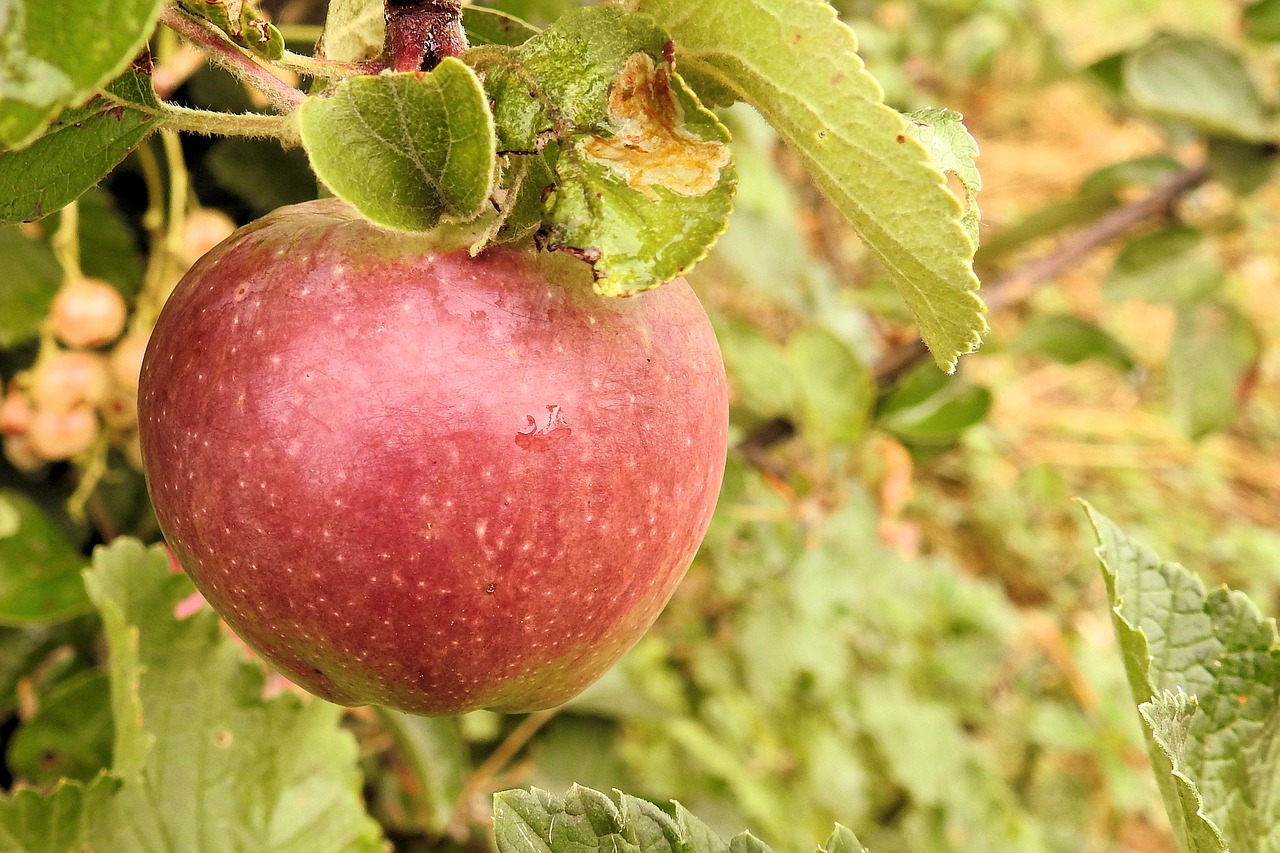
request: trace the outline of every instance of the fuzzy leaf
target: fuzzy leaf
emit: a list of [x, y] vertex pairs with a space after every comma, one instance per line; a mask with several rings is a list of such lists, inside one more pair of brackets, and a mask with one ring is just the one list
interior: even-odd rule
[[85, 583], [101, 613], [109, 648], [113, 714], [116, 727], [113, 774], [124, 783], [97, 829], [95, 852], [114, 853], [157, 850], [251, 850], [278, 853], [315, 853], [383, 850], [379, 828], [363, 811], [354, 739], [339, 727], [339, 708], [289, 693], [264, 701], [262, 670], [247, 661], [243, 649], [220, 628], [218, 617], [207, 607], [180, 621], [174, 607], [193, 590], [187, 577], [172, 572], [163, 548], [146, 549], [135, 540], [119, 539], [111, 547], [98, 549]]
[[433, 71], [355, 77], [342, 82], [331, 96], [309, 98], [298, 111], [302, 140], [316, 174], [339, 197], [356, 207], [365, 217], [378, 224], [407, 231], [427, 231], [447, 218], [460, 222], [474, 218], [484, 209], [492, 187], [495, 159], [493, 121], [483, 87], [469, 67], [457, 59], [447, 58]]
[[366, 60], [377, 54], [382, 46], [385, 28], [385, 8], [383, 0], [329, 0], [324, 31], [318, 50], [319, 54], [331, 60], [349, 62]]
[[731, 16], [724, 14], [721, 0], [631, 0], [631, 7], [663, 22], [676, 42], [679, 68], [730, 92], [758, 109], [806, 164], [813, 178], [891, 272], [939, 366], [950, 373], [960, 355], [976, 350], [987, 327], [972, 264], [975, 247], [962, 224], [963, 210], [922, 147], [909, 135], [904, 118], [883, 103], [883, 92], [856, 55], [857, 39], [825, 0], [739, 0]]
[[1154, 552], [1129, 538], [1107, 518], [1085, 506], [1100, 542], [1097, 550], [1113, 609], [1113, 618], [1135, 703], [1140, 709], [1165, 803], [1184, 850], [1200, 852], [1275, 853], [1280, 849], [1280, 723], [1280, 641], [1274, 620], [1266, 620], [1243, 594], [1224, 588], [1208, 591], [1198, 577], [1178, 564], [1162, 561]]
[[0, 151], [0, 224], [38, 219], [63, 207], [96, 184], [145, 138], [155, 125], [158, 106], [148, 78], [129, 70], [99, 94], [83, 105], [63, 113], [49, 131], [23, 150]]
[[160, 0], [8, 0], [0, 4], [0, 148], [22, 148], [34, 142], [58, 115], [70, 107], [80, 107], [111, 80], [121, 74], [147, 43], [164, 3]]

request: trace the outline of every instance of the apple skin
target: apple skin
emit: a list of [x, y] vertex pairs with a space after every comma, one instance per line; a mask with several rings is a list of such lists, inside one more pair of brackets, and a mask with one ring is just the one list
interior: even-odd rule
[[729, 407], [722, 359], [706, 313], [682, 279], [627, 300], [595, 296], [586, 264], [562, 256], [498, 247], [471, 258], [463, 235], [395, 233], [370, 225], [337, 200], [323, 200], [280, 209], [232, 235], [194, 266], [178, 286], [160, 316], [143, 362], [139, 403], [142, 453], [157, 517], [170, 546], [201, 592], [238, 635], [296, 684], [339, 705], [377, 704], [424, 715], [453, 715], [481, 708], [519, 712], [557, 706], [583, 690], [634, 645], [668, 601], [706, 532], [722, 482]]

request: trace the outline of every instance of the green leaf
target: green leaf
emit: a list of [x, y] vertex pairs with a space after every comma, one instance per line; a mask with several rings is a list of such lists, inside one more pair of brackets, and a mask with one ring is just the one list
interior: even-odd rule
[[504, 152], [525, 153], [543, 148], [548, 138], [558, 142], [558, 160], [553, 164], [554, 182], [545, 203], [545, 245], [572, 254], [593, 265], [597, 293], [625, 297], [655, 287], [687, 271], [704, 258], [727, 225], [736, 183], [727, 130], [700, 103], [668, 63], [663, 49], [668, 37], [646, 17], [627, 14], [613, 4], [575, 11], [515, 49], [482, 48], [467, 55], [485, 75], [486, 88], [494, 104], [500, 147]]
[[147, 43], [164, 4], [163, 0], [9, 0], [0, 5], [0, 148], [22, 148], [34, 142], [58, 115], [69, 107], [80, 107], [111, 80], [121, 74]]
[[17, 518], [17, 532], [0, 539], [0, 625], [21, 625], [64, 620], [88, 611], [91, 607], [80, 574], [87, 561], [64, 534], [29, 497], [18, 491], [0, 489], [0, 505]]
[[284, 39], [279, 30], [262, 15], [251, 0], [178, 0], [180, 7], [209, 21], [221, 30], [235, 43], [270, 60], [280, 60], [285, 48]]
[[410, 807], [415, 810], [416, 826], [430, 833], [440, 834], [447, 828], [455, 806], [464, 789], [464, 776], [469, 766], [468, 747], [455, 718], [426, 718], [379, 707], [376, 711], [395, 741], [397, 759], [402, 765], [402, 774], [410, 777], [413, 781], [405, 786], [409, 793]]
[[1203, 134], [1257, 141], [1266, 137], [1264, 107], [1256, 86], [1238, 55], [1217, 43], [1197, 36], [1161, 36], [1127, 57], [1122, 68], [1127, 92], [1139, 108], [1157, 118], [1185, 123]]
[[41, 697], [37, 713], [22, 723], [8, 746], [8, 765], [14, 774], [28, 782], [42, 785], [51, 784], [64, 777], [89, 782], [110, 764], [113, 731], [108, 680], [104, 673], [85, 672], [57, 684]]
[[18, 788], [8, 797], [0, 795], [0, 853], [62, 853], [66, 851], [99, 851], [101, 839], [94, 828], [118, 787], [119, 782], [102, 775], [86, 786], [75, 782], [60, 783], [47, 797], [29, 788]]
[[843, 826], [838, 825], [825, 846], [819, 848], [820, 853], [868, 853], [851, 830]]
[[518, 46], [537, 34], [540, 30], [515, 17], [495, 10], [466, 5], [463, 9], [462, 23], [469, 42], [472, 46], [491, 45]]
[[[62, 280], [62, 271], [48, 243], [28, 236], [16, 225], [0, 226], [0, 263], [6, 271], [5, 287], [0, 287], [0, 348], [12, 348], [35, 338], [41, 323], [49, 311], [54, 295]], [[0, 170], [3, 169], [4, 154], [0, 154]]]
[[992, 394], [986, 389], [972, 384], [958, 376], [948, 376], [933, 364], [925, 363], [907, 375], [881, 400], [877, 413], [877, 424], [909, 444], [920, 447], [944, 447], [954, 443], [963, 431], [985, 419], [992, 405]]
[[262, 699], [262, 669], [248, 662], [242, 648], [220, 628], [217, 615], [207, 608], [179, 621], [174, 607], [193, 590], [185, 575], [171, 573], [168, 556], [161, 546], [147, 550], [134, 539], [118, 539], [111, 547], [98, 549], [85, 581], [103, 619], [109, 649], [112, 703], [116, 729], [113, 771], [124, 783], [104, 817], [94, 841], [107, 853], [146, 850], [260, 850], [275, 853], [315, 853], [383, 850], [379, 827], [363, 812], [354, 738], [340, 728], [338, 707], [288, 692], [269, 700]]
[[1089, 359], [1096, 359], [1110, 364], [1126, 373], [1136, 368], [1133, 357], [1122, 343], [1099, 326], [1070, 315], [1044, 315], [1034, 318], [1011, 342], [1011, 347], [1016, 350], [1038, 352], [1062, 364], [1075, 365]]
[[1189, 436], [1199, 438], [1227, 427], [1233, 421], [1246, 394], [1261, 353], [1260, 337], [1250, 322], [1237, 308], [1225, 303], [1208, 301], [1180, 307], [1168, 364], [1170, 402], [1175, 420]]
[[1209, 591], [1197, 576], [1176, 563], [1163, 562], [1153, 551], [1128, 537], [1111, 520], [1085, 505], [1100, 544], [1097, 550], [1113, 611], [1114, 624], [1136, 706], [1146, 706], [1142, 715], [1164, 800], [1184, 851], [1276, 851], [1275, 827], [1280, 826], [1280, 666], [1280, 641], [1274, 620], [1264, 619], [1248, 597], [1224, 587]]
[[883, 103], [883, 94], [856, 54], [856, 38], [824, 0], [740, 0], [728, 16], [720, 0], [632, 0], [632, 7], [663, 22], [676, 40], [679, 68], [720, 85], [761, 112], [804, 162], [814, 179], [891, 272], [938, 364], [949, 373], [960, 355], [976, 350], [987, 327], [971, 261], [975, 248], [962, 223], [963, 210], [922, 147], [909, 136], [904, 118]]
[[352, 62], [370, 59], [381, 51], [385, 32], [385, 8], [383, 0], [329, 0], [323, 36], [317, 51], [320, 55], [335, 61]]
[[979, 243], [979, 227], [981, 215], [976, 198], [982, 187], [981, 176], [975, 163], [979, 152], [977, 143], [963, 123], [963, 117], [960, 113], [944, 108], [927, 108], [906, 114], [908, 133], [924, 147], [934, 166], [945, 174], [955, 175], [965, 190], [965, 212], [961, 220], [975, 248]]
[[78, 209], [81, 268], [85, 275], [105, 280], [116, 286], [127, 298], [136, 294], [143, 278], [143, 270], [132, 226], [116, 207], [114, 196], [100, 187], [94, 187], [77, 199]]
[[433, 71], [354, 77], [340, 83], [330, 97], [309, 97], [298, 111], [302, 141], [316, 174], [336, 194], [377, 224], [408, 231], [427, 231], [446, 218], [461, 222], [478, 216], [485, 208], [492, 187], [496, 155], [493, 122], [485, 92], [473, 71], [458, 59], [447, 58]]
[[698, 819], [676, 804], [673, 816], [649, 802], [619, 792], [616, 802], [605, 794], [576, 785], [562, 798], [538, 789], [505, 791], [494, 796], [494, 829], [499, 853], [564, 853], [588, 849], [606, 849], [613, 853], [655, 853], [678, 850], [684, 853], [727, 853], [729, 846]]
[[1247, 7], [1244, 11], [1245, 35], [1252, 40], [1267, 42], [1280, 41], [1280, 0], [1261, 0]]
[[0, 224], [41, 218], [74, 200], [104, 177], [155, 127], [158, 106], [148, 77], [129, 71], [84, 105], [63, 113], [49, 131], [23, 150], [0, 152]]
[[875, 400], [875, 384], [869, 370], [839, 338], [823, 329], [812, 327], [799, 333], [788, 342], [786, 355], [800, 399], [799, 413], [805, 432], [818, 442], [853, 444], [864, 434]]
[[763, 417], [770, 417], [790, 414], [794, 409], [799, 393], [782, 347], [773, 341], [755, 324], [743, 322], [717, 324], [716, 329], [726, 367], [737, 402]]
[[1222, 267], [1212, 253], [1202, 231], [1184, 226], [1177, 226], [1146, 234], [1131, 241], [1122, 249], [1103, 285], [1103, 293], [1109, 300], [1140, 299], [1156, 302], [1191, 303], [1218, 289], [1222, 281]]

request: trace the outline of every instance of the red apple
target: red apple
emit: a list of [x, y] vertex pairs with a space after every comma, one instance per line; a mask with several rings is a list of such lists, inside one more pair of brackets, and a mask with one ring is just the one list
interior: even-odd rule
[[481, 707], [516, 712], [555, 706], [576, 695], [626, 652], [652, 623], [686, 570], [707, 528], [721, 483], [726, 448], [727, 398], [723, 364], [709, 321], [688, 285], [679, 280], [629, 300], [594, 296], [586, 264], [561, 256], [497, 247], [472, 258], [456, 236], [395, 234], [370, 225], [334, 199], [283, 208], [236, 233], [192, 267], [162, 313], [144, 360], [139, 396], [142, 451], [156, 512], [169, 543], [203, 594], [239, 635], [292, 680], [340, 704], [378, 704], [423, 714], [456, 714]]

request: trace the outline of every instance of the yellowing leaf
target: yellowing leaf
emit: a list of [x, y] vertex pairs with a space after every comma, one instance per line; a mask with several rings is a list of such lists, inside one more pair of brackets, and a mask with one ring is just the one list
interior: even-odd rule
[[630, 57], [610, 93], [608, 117], [618, 132], [611, 138], [592, 136], [580, 143], [583, 153], [591, 159], [602, 162], [624, 175], [628, 186], [643, 193], [652, 200], [659, 199], [652, 187], [660, 186], [684, 197], [702, 196], [715, 189], [720, 180], [721, 171], [731, 163], [731, 149], [720, 141], [702, 141], [683, 130], [684, 112], [674, 96], [669, 65], [657, 66], [647, 53], [637, 52]]

